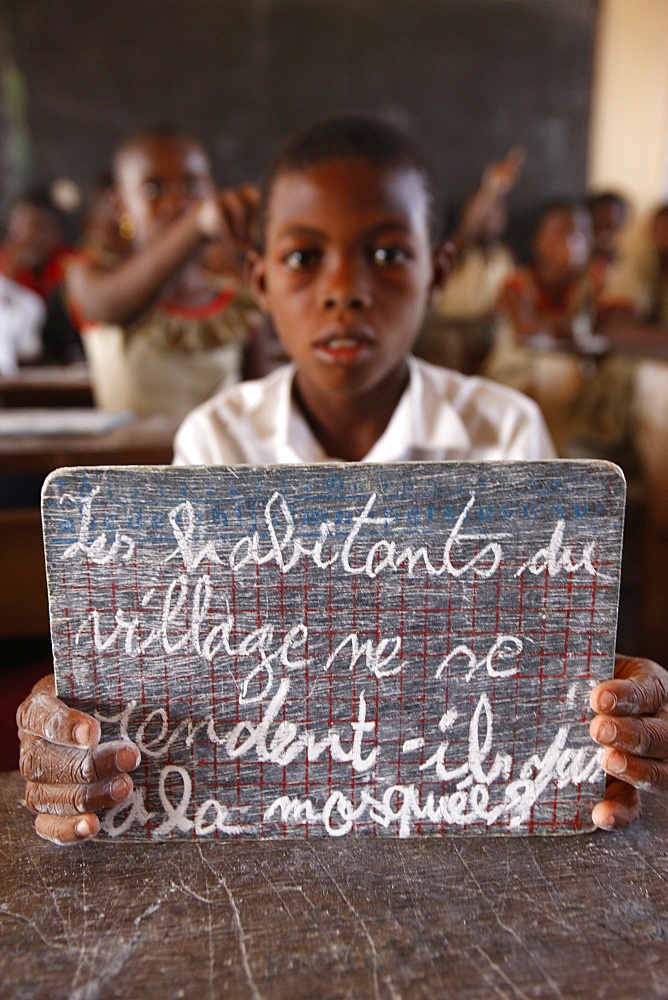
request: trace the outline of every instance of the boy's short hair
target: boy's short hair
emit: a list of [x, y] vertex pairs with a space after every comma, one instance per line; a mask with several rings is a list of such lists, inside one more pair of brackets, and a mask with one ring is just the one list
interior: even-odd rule
[[588, 216], [588, 211], [586, 205], [583, 201], [577, 199], [563, 198], [560, 198], [545, 202], [538, 207], [532, 229], [535, 238], [545, 222], [552, 215], [561, 213], [575, 215]]
[[397, 126], [377, 116], [363, 113], [336, 114], [316, 122], [292, 135], [278, 151], [265, 174], [260, 205], [259, 227], [261, 248], [264, 244], [268, 209], [275, 181], [284, 173], [299, 172], [322, 163], [346, 159], [361, 158], [380, 168], [413, 170], [421, 177], [427, 200], [430, 233], [434, 231], [434, 218], [432, 172], [423, 149], [414, 137]]
[[159, 123], [141, 126], [124, 137], [117, 146], [112, 156], [111, 168], [110, 173], [113, 184], [118, 184], [119, 165], [124, 155], [146, 141], [182, 142], [200, 149], [204, 156], [209, 159], [208, 154], [200, 140], [186, 130], [169, 124]]
[[610, 190], [590, 194], [586, 199], [586, 205], [590, 210], [597, 206], [618, 207], [626, 213], [629, 207], [628, 199], [619, 192]]

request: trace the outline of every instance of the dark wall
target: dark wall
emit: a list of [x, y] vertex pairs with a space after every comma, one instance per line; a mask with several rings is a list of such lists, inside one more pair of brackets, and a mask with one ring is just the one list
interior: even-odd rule
[[160, 122], [184, 126], [199, 135], [210, 149], [220, 183], [258, 177], [269, 152], [286, 132], [326, 112], [353, 107], [389, 113], [419, 134], [433, 153], [439, 187], [453, 205], [474, 186], [485, 163], [519, 141], [531, 154], [514, 205], [520, 215], [542, 198], [581, 193], [584, 182], [593, 42], [596, 17], [596, 0], [110, 0], [4, 0], [5, 52], [26, 88], [25, 117], [28, 131], [32, 182], [67, 174], [82, 184], [106, 166], [116, 141], [139, 124]]

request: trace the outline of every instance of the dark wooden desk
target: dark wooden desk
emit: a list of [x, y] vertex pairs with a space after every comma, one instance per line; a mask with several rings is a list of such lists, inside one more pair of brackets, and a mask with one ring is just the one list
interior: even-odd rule
[[84, 466], [150, 464], [171, 464], [173, 438], [180, 420], [162, 415], [134, 419], [106, 433], [97, 435], [68, 435], [14, 436], [0, 437], [0, 473], [39, 473], [45, 476], [55, 468], [67, 466]]
[[38, 365], [21, 368], [14, 376], [0, 376], [0, 406], [9, 407], [30, 407], [93, 406], [92, 386], [88, 366], [84, 363], [68, 365]]
[[0, 942], [3, 996], [32, 998], [234, 998], [240, 1000], [355, 998], [480, 1000], [487, 997], [645, 1000], [668, 997], [668, 801], [648, 800], [643, 821], [624, 833], [549, 839], [470, 838], [366, 841], [183, 843], [152, 845], [93, 843], [60, 850], [33, 835], [31, 817], [20, 804], [22, 785], [17, 773], [0, 776]]
[[[41, 482], [48, 473], [59, 467], [76, 466], [170, 464], [172, 457], [172, 440], [179, 421], [172, 418], [156, 416], [136, 419], [107, 433], [99, 435], [28, 436], [0, 437], [0, 484], [15, 476], [19, 489], [24, 490], [23, 482], [28, 481], [29, 500], [22, 499], [20, 510], [14, 507], [0, 508], [0, 636], [48, 635], [49, 627], [47, 597], [40, 514], [38, 503]], [[5, 490], [11, 494], [13, 478]]]

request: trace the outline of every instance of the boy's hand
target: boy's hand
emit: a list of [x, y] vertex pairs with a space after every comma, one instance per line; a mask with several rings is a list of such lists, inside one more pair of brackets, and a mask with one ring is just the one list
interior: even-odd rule
[[93, 717], [69, 707], [56, 697], [53, 675], [39, 681], [17, 711], [17, 721], [21, 745], [20, 754], [20, 770], [26, 781], [26, 803], [37, 815], [35, 827], [39, 835], [58, 844], [76, 843], [99, 832], [100, 823], [95, 811], [118, 805], [128, 798], [134, 786], [127, 772], [139, 765], [140, 753], [134, 744], [121, 740], [100, 744], [100, 725]]
[[[223, 270], [236, 274], [239, 278], [243, 278], [246, 256], [249, 250], [256, 248], [259, 240], [258, 213], [260, 197], [259, 189], [253, 185], [247, 184], [224, 190], [200, 203], [196, 211], [198, 227], [202, 236], [209, 242], [210, 248], [221, 253], [217, 262], [224, 262]], [[216, 260], [215, 252], [209, 259]]]
[[590, 705], [597, 714], [590, 724], [590, 732], [593, 739], [607, 749], [601, 752], [601, 764], [611, 777], [608, 782], [605, 799], [593, 809], [593, 822], [603, 829], [621, 829], [640, 816], [640, 800], [638, 789], [658, 793], [668, 793], [668, 672], [650, 660], [617, 655], [616, 659], [615, 678], [597, 685], [590, 695]]
[[244, 253], [250, 249], [256, 247], [259, 237], [258, 224], [258, 214], [260, 198], [259, 188], [250, 184], [246, 184], [224, 190], [218, 195], [218, 206], [221, 213], [224, 225], [224, 232], [239, 251]]
[[485, 190], [497, 197], [504, 197], [518, 182], [522, 168], [527, 158], [527, 153], [524, 147], [517, 145], [511, 148], [502, 160], [490, 163], [484, 171], [481, 186]]

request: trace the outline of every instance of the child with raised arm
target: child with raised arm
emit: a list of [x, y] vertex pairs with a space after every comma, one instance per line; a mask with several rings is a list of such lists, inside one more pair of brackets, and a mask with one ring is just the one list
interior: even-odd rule
[[[250, 185], [219, 194], [215, 188], [207, 156], [201, 145], [190, 136], [171, 130], [144, 130], [124, 141], [113, 159], [113, 177], [117, 194], [121, 233], [130, 252], [121, 254], [85, 249], [69, 264], [66, 279], [71, 309], [82, 327], [84, 348], [90, 364], [96, 403], [108, 409], [127, 409], [140, 414], [165, 413], [181, 417], [219, 388], [234, 383], [242, 376], [244, 356], [259, 326], [259, 312], [240, 280], [240, 262], [249, 242], [249, 225], [255, 213], [257, 193]], [[207, 252], [222, 239], [228, 268], [226, 274], [214, 273], [207, 260]], [[246, 374], [262, 374], [251, 366]]]
[[[292, 363], [263, 379], [231, 387], [197, 409], [184, 422], [176, 438], [176, 463], [297, 463], [333, 460], [376, 462], [457, 459], [539, 459], [554, 453], [536, 404], [509, 388], [426, 364], [409, 356], [427, 304], [446, 277], [447, 256], [430, 241], [430, 193], [426, 170], [412, 140], [385, 123], [364, 117], [329, 119], [296, 136], [280, 154], [267, 178], [261, 210], [261, 243], [250, 262], [251, 284], [260, 302], [269, 313]], [[26, 801], [37, 813], [37, 833], [58, 843], [74, 843], [99, 831], [96, 811], [126, 800], [133, 787], [128, 773], [140, 761], [137, 747], [121, 741], [101, 744], [99, 722], [56, 699], [51, 678], [44, 678], [18, 711], [22, 772], [27, 780]], [[660, 667], [643, 660], [619, 659], [617, 680], [599, 685], [591, 695], [594, 709], [607, 712], [592, 721], [593, 736], [608, 746], [602, 765], [627, 780], [611, 782], [606, 800], [595, 807], [594, 822], [605, 827], [623, 827], [639, 814], [637, 784], [667, 787], [668, 722], [662, 713], [668, 694], [668, 679]]]
[[453, 253], [453, 266], [447, 282], [429, 310], [413, 352], [426, 360], [476, 375], [492, 345], [494, 326], [494, 313], [500, 288], [515, 266], [513, 255], [503, 241], [508, 219], [507, 197], [519, 179], [526, 154], [523, 148], [515, 146], [500, 160], [490, 163], [484, 170], [479, 187], [463, 204], [455, 231], [447, 238]]

